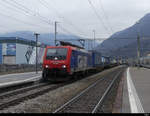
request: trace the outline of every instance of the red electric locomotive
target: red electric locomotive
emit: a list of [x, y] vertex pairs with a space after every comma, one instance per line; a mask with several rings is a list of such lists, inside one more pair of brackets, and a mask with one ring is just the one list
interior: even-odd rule
[[91, 54], [87, 51], [82, 48], [75, 46], [66, 45], [64, 46], [48, 46], [46, 49], [43, 62], [43, 71], [42, 76], [44, 80], [54, 80], [59, 79], [60, 81], [60, 78], [64, 80], [64, 76], [65, 77], [69, 76], [76, 72], [79, 72], [88, 70], [92, 64], [91, 60], [92, 54]]

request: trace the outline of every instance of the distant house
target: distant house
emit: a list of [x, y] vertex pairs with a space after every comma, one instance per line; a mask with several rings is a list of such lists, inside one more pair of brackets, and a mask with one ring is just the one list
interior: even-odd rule
[[[25, 38], [13, 37], [0, 37], [0, 64], [35, 64], [36, 56], [36, 42], [31, 40], [23, 39]], [[42, 63], [44, 53], [45, 49], [45, 47], [46, 45], [38, 43], [38, 63]]]

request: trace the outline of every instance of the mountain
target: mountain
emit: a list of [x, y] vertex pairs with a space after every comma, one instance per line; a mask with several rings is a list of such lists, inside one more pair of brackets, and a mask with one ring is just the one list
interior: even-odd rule
[[[18, 32], [13, 32], [2, 34], [0, 34], [0, 37], [19, 37], [29, 40], [34, 40], [35, 42], [35, 37], [33, 32], [29, 31], [16, 31]], [[41, 41], [39, 42], [44, 43], [50, 45], [54, 45], [54, 34], [52, 33], [43, 33], [45, 34], [40, 34], [39, 37], [38, 41]], [[57, 40], [64, 40], [68, 41], [66, 40], [70, 41], [70, 39], [73, 40], [74, 44], [78, 44], [80, 43], [74, 40], [79, 39], [79, 37], [75, 36], [62, 34], [58, 34], [57, 36]]]
[[140, 50], [144, 52], [143, 54], [149, 50], [148, 45], [146, 48], [146, 45], [150, 43], [150, 41], [147, 39], [141, 39], [144, 37], [150, 37], [150, 13], [148, 14], [147, 14], [142, 18], [139, 21], [139, 23], [136, 23], [132, 26], [128, 28], [118, 32], [114, 34], [109, 38], [107, 40], [103, 41], [103, 43], [99, 45], [98, 46], [96, 49], [101, 51], [103, 55], [116, 56], [127, 56], [132, 57], [136, 55], [137, 45], [137, 34], [141, 35], [140, 36], [141, 41], [141, 45], [144, 46], [144, 47], [145, 48]]

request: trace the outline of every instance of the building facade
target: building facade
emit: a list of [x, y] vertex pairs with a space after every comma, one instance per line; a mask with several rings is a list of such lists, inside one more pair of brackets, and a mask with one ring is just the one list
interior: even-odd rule
[[[35, 41], [32, 41], [21, 38], [13, 37], [0, 37], [0, 64], [35, 64], [36, 62], [36, 45]], [[45, 47], [46, 45], [38, 43], [38, 50], [37, 48], [38, 54], [37, 53], [38, 58], [38, 63], [42, 63], [45, 50]]]

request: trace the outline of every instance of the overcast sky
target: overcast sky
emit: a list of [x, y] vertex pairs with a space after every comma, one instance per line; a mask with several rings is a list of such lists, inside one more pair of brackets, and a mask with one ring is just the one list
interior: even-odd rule
[[86, 0], [0, 0], [0, 33], [10, 32], [15, 31], [32, 31], [42, 33], [54, 32], [54, 22], [58, 20], [58, 33], [74, 34], [77, 35], [91, 38], [93, 35], [92, 29], [96, 29], [96, 37], [102, 37], [107, 38], [115, 32], [119, 31], [128, 27], [132, 25], [146, 14], [150, 12], [150, 0], [90, 0], [92, 4], [96, 10], [96, 14], [90, 3]]

